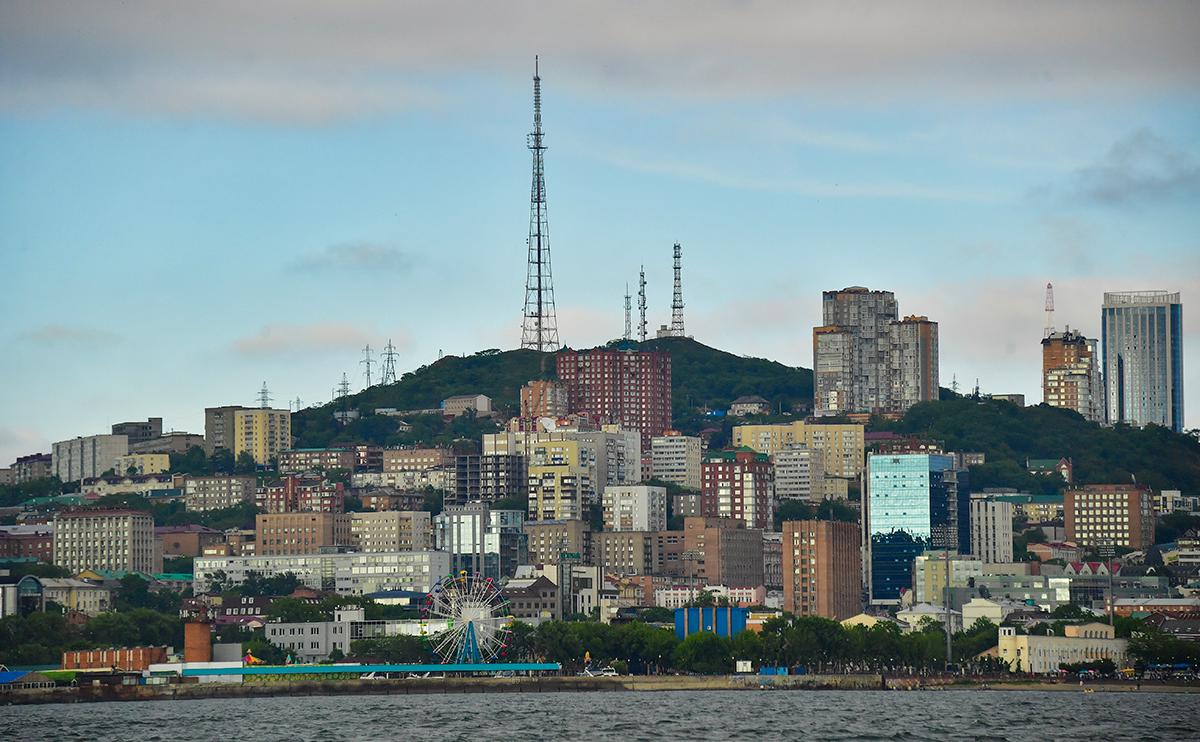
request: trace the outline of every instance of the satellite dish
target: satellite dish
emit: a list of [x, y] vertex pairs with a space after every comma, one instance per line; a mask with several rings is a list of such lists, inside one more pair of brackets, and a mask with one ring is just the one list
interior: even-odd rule
[[556, 430], [557, 424], [556, 420], [551, 417], [541, 417], [539, 420], [539, 424], [542, 429], [547, 432], [553, 432]]

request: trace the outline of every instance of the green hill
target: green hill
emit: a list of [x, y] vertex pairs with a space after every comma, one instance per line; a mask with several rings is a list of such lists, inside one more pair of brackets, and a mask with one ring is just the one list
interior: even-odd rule
[[[293, 430], [300, 448], [361, 441], [393, 445], [422, 442], [442, 442], [451, 437], [469, 437], [474, 429], [457, 420], [453, 431], [436, 420], [408, 419], [418, 429], [409, 434], [396, 433], [397, 419], [369, 414], [375, 408], [419, 409], [436, 408], [443, 399], [456, 394], [479, 393], [491, 397], [501, 419], [517, 410], [519, 388], [530, 379], [554, 377], [554, 355], [528, 350], [485, 350], [468, 357], [448, 356], [404, 375], [396, 384], [377, 385], [349, 397], [346, 405], [364, 415], [361, 419], [341, 428], [332, 420], [333, 404], [306, 409], [293, 416]], [[722, 409], [739, 396], [755, 393], [786, 409], [793, 404], [812, 400], [812, 371], [758, 358], [748, 358], [721, 351], [687, 338], [666, 338], [630, 343], [630, 347], [667, 351], [672, 356], [673, 416], [681, 421], [697, 408]], [[491, 423], [478, 421], [479, 430], [491, 429]]]
[[1156, 426], [1139, 429], [1126, 426], [1104, 427], [1087, 421], [1074, 412], [1042, 405], [1021, 408], [1005, 401], [965, 398], [915, 405], [901, 421], [874, 426], [943, 441], [948, 450], [985, 452], [988, 464], [973, 469], [972, 487], [1015, 486], [1035, 491], [1062, 488], [1057, 478], [1033, 477], [1024, 470], [1026, 458], [1072, 458], [1077, 483], [1124, 483], [1133, 480], [1158, 489], [1181, 489], [1186, 495], [1200, 490], [1200, 440]]

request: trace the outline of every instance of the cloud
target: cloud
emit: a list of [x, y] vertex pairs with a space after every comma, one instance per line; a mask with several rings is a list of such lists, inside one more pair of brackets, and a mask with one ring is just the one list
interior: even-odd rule
[[306, 272], [320, 272], [341, 271], [360, 272], [373, 274], [406, 272], [411, 268], [412, 260], [408, 254], [394, 247], [381, 244], [365, 242], [331, 245], [322, 250], [304, 255], [290, 265], [291, 270]]
[[1166, 91], [1194, 91], [1200, 68], [1200, 45], [1194, 44], [1200, 5], [1182, 0], [1147, 5], [1109, 0], [1088, 3], [1048, 2], [1016, 9], [1009, 3], [952, 3], [935, 0], [907, 3], [678, 0], [660, 2], [550, 3], [521, 0], [506, 3], [370, 1], [347, 6], [322, 0], [94, 3], [11, 0], [0, 7], [0, 107], [81, 106], [177, 115], [181, 113], [311, 123], [430, 105], [438, 100], [414, 80], [438, 76], [449, 79], [476, 73], [527, 76], [532, 53], [541, 52], [549, 80], [600, 97], [635, 95], [738, 99], [750, 96], [798, 95], [872, 102], [926, 96], [999, 100], [1028, 95], [1040, 99], [1102, 95], [1139, 96]]
[[50, 324], [22, 333], [18, 337], [22, 341], [46, 347], [80, 349], [95, 349], [123, 342], [123, 338], [116, 334], [95, 328]]
[[26, 428], [14, 428], [0, 427], [0, 467], [7, 467], [14, 463], [17, 457], [41, 452], [47, 454], [50, 450], [50, 441], [42, 434], [32, 429]]
[[1159, 202], [1200, 196], [1200, 162], [1195, 155], [1163, 139], [1148, 129], [1140, 129], [1129, 134], [1112, 145], [1105, 157], [1095, 164], [1076, 171], [1068, 192], [1079, 200], [1103, 206], [1124, 206], [1152, 202]]
[[274, 324], [266, 325], [254, 334], [237, 340], [229, 348], [234, 354], [248, 358], [299, 357], [312, 354], [357, 352], [370, 342], [378, 342], [378, 338], [368, 334], [360, 326], [339, 322], [321, 322], [309, 324]]

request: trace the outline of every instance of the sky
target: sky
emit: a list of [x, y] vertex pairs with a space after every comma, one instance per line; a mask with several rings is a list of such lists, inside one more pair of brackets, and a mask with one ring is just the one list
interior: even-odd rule
[[203, 432], [203, 407], [252, 403], [265, 380], [277, 406], [326, 402], [344, 372], [362, 388], [362, 347], [395, 343], [401, 372], [450, 355], [519, 345], [529, 209], [532, 61], [541, 60], [551, 252], [560, 337], [565, 344], [585, 348], [622, 335], [624, 292], [645, 265], [651, 330], [670, 321], [672, 244], [682, 243], [686, 328], [699, 341], [726, 350], [811, 368], [811, 328], [820, 323], [821, 291], [857, 285], [894, 291], [902, 314], [926, 315], [940, 323], [941, 382], [1039, 400], [1044, 285], [1055, 283], [1056, 323], [1097, 337], [1104, 291], [1164, 289], [1183, 294], [1186, 425], [1200, 426], [1200, 324], [1188, 319], [1200, 285], [1200, 4], [1192, 2], [560, 2], [69, 2], [9, 0], [0, 5], [0, 426], [0, 465], [73, 436], [107, 432], [113, 423], [161, 416], [167, 429]]

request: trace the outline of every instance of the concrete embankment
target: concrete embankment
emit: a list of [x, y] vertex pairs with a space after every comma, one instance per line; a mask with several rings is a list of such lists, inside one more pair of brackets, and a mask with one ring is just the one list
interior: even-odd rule
[[[17, 690], [0, 693], [0, 705], [161, 700], [179, 700], [336, 695], [382, 695], [480, 693], [540, 693], [632, 691], [777, 690], [1005, 690], [1080, 691], [1078, 684], [1031, 681], [980, 682], [949, 678], [884, 677], [877, 674], [837, 675], [813, 675], [791, 676], [631, 676], [608, 678], [557, 676], [497, 678], [485, 677], [414, 678], [382, 680], [296, 678], [235, 684], [191, 683], [162, 685], [88, 686]], [[1144, 683], [1143, 692], [1200, 692], [1200, 686]], [[1097, 691], [1137, 692], [1135, 683], [1092, 683], [1087, 686]]]

